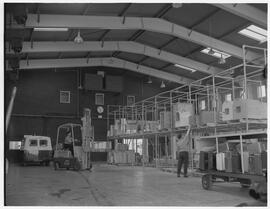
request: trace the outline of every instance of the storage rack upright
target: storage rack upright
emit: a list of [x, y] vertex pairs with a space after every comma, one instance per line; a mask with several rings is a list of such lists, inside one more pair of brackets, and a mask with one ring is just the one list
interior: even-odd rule
[[[170, 118], [171, 122], [167, 129], [143, 130], [138, 133], [126, 133], [112, 134], [107, 137], [111, 140], [128, 138], [131, 139], [153, 137], [155, 138], [154, 148], [155, 154], [155, 166], [158, 167], [158, 142], [160, 137], [165, 135], [167, 141], [168, 139], [171, 145], [164, 148], [168, 149], [165, 151], [171, 160], [170, 164], [175, 164], [173, 150], [174, 152], [173, 136], [180, 132], [185, 133], [187, 129], [186, 127], [176, 128], [173, 127], [173, 114], [172, 107], [174, 103], [183, 101], [194, 104], [195, 114], [200, 113], [200, 101], [204, 98], [206, 105], [206, 110], [213, 112], [213, 122], [208, 124], [198, 124], [198, 115], [195, 118], [197, 126], [192, 126], [191, 135], [196, 146], [196, 138], [201, 137], [207, 133], [211, 137], [215, 139], [216, 146], [218, 150], [218, 142], [219, 134], [232, 134], [240, 136], [241, 152], [241, 157], [243, 154], [242, 137], [242, 133], [248, 134], [252, 131], [267, 134], [266, 130], [267, 126], [267, 120], [253, 120], [246, 117], [235, 121], [220, 122], [218, 119], [221, 111], [222, 101], [227, 93], [231, 94], [233, 101], [237, 98], [248, 99], [250, 91], [249, 87], [256, 88], [267, 84], [263, 78], [263, 73], [264, 69], [267, 65], [267, 49], [243, 45], [243, 63], [235, 66], [216, 74], [208, 76], [190, 83], [162, 93], [135, 103], [132, 107], [124, 106], [108, 106], [108, 128], [110, 127], [111, 121], [126, 117], [130, 117], [134, 120], [140, 120], [144, 126], [149, 118], [154, 121], [160, 121], [160, 114], [161, 109], [170, 112], [171, 116]], [[195, 148], [197, 150], [201, 148], [196, 147], [190, 150], [191, 156], [191, 168], [195, 169], [199, 168], [194, 163]], [[258, 55], [255, 60], [246, 59], [250, 53]], [[267, 98], [255, 98], [261, 101]]]

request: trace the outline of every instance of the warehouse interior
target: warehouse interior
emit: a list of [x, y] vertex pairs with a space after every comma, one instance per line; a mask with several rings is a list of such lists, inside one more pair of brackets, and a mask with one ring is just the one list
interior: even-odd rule
[[268, 18], [268, 2], [258, 3], [252, 3], [138, 3], [134, 2], [124, 3], [4, 3], [4, 106], [5, 121], [4, 160], [4, 206], [210, 206], [267, 206], [267, 129], [268, 117], [267, 108]]

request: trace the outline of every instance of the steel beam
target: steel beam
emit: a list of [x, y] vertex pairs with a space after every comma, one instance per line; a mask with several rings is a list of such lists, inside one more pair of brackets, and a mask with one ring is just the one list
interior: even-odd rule
[[237, 4], [212, 4], [215, 6], [233, 14], [239, 16], [252, 22], [266, 29], [267, 27], [267, 13], [260, 10], [254, 7], [247, 4], [241, 3]]
[[27, 60], [20, 60], [20, 69], [28, 70], [31, 69], [39, 70], [37, 69], [60, 68], [73, 68], [84, 67], [103, 66], [108, 67], [121, 68], [125, 69], [139, 73], [166, 80], [175, 82], [181, 84], [188, 84], [194, 80], [189, 79], [169, 73], [145, 66], [140, 65], [124, 60], [112, 57], [108, 58], [90, 58], [87, 63], [87, 58], [82, 58], [60, 59], [36, 59], [25, 61]]
[[[23, 42], [22, 53], [31, 53], [54, 52], [76, 52], [81, 51], [79, 52], [98, 51], [118, 51], [139, 54], [143, 54], [147, 56], [162, 60], [174, 64], [178, 64], [195, 69], [198, 71], [209, 74], [214, 74], [218, 73], [222, 71], [222, 69], [210, 66], [200, 62], [194, 61], [194, 60], [177, 55], [142, 44], [136, 42], [122, 41], [111, 41], [99, 42], [101, 41], [88, 42], [86, 41], [81, 44], [77, 44], [72, 41], [66, 42], [67, 41], [57, 42], [49, 42], [43, 41], [41, 42], [33, 42], [32, 47], [31, 46], [31, 42]], [[13, 53], [9, 46], [9, 43], [6, 43], [6, 53]]]
[[[107, 16], [92, 16], [70, 15], [59, 15], [41, 14], [39, 23], [37, 20], [39, 15], [35, 14], [28, 14], [28, 17], [25, 26], [16, 25], [14, 20], [10, 27], [7, 23], [7, 28], [17, 28], [50, 27], [65, 27], [74, 29], [85, 29], [89, 28], [106, 29], [116, 29], [145, 30], [160, 33], [171, 35], [206, 47], [210, 47], [229, 54], [233, 56], [237, 57], [241, 59], [243, 55], [242, 54], [242, 48], [219, 40], [203, 34], [190, 29], [165, 20], [159, 18], [137, 17], [125, 17], [125, 21], [123, 23], [123, 17]], [[246, 56], [248, 61], [258, 59], [259, 55], [255, 53], [251, 53]]]

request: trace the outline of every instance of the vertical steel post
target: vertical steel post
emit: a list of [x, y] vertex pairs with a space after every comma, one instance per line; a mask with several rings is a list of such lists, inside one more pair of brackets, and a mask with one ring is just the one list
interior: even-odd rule
[[206, 89], [207, 87], [207, 110], [210, 111], [210, 98], [209, 85], [207, 85]]
[[173, 98], [172, 100], [173, 96], [173, 92], [171, 90], [170, 95], [170, 101], [171, 117], [171, 128], [172, 130], [169, 134], [170, 138], [169, 142], [170, 140], [170, 145], [171, 149], [170, 150], [171, 152], [170, 153], [172, 166], [173, 168], [173, 149], [174, 151], [173, 146], [172, 140], [173, 136], [172, 132], [174, 128], [173, 120], [174, 122], [173, 117], [174, 117], [173, 112], [174, 114], [173, 105]]
[[234, 79], [232, 79], [232, 101], [234, 101], [235, 97], [235, 92]]
[[215, 77], [213, 74], [212, 79], [213, 85], [212, 83], [213, 87], [213, 99], [212, 103], [214, 114], [214, 122], [215, 126], [217, 125], [216, 122], [217, 122], [216, 119], [217, 113], [217, 109], [216, 105], [217, 107], [216, 94], [216, 90], [215, 81]]
[[244, 166], [243, 151], [243, 142], [242, 135], [240, 132], [240, 143], [241, 157], [241, 163], [242, 167], [241, 165], [242, 173], [244, 173]]
[[6, 132], [7, 132], [10, 120], [13, 107], [15, 98], [16, 96], [17, 88], [16, 86], [14, 87], [13, 88], [10, 101], [8, 107], [6, 115]]
[[156, 159], [155, 163], [156, 169], [158, 166], [158, 150], [157, 146], [158, 140], [158, 136], [159, 135], [155, 134], [155, 159]]
[[188, 96], [189, 98], [188, 97], [189, 101], [188, 103], [191, 103], [191, 85], [189, 83], [189, 94]]
[[[246, 47], [247, 46], [243, 45], [243, 70], [244, 83], [243, 84], [243, 93], [244, 91], [243, 99], [246, 100], [248, 96], [247, 93], [247, 82], [246, 67]], [[245, 120], [246, 118], [246, 131], [248, 131], [249, 126], [248, 122], [248, 118], [246, 114]], [[246, 106], [246, 102], [245, 105]], [[246, 107], [244, 108], [246, 109]]]

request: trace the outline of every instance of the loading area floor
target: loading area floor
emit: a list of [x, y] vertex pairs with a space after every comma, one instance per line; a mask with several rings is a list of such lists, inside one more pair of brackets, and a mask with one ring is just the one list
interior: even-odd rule
[[204, 190], [201, 186], [201, 178], [190, 176], [186, 178], [181, 177], [177, 178], [175, 174], [164, 172], [156, 168], [116, 166], [103, 164], [94, 165], [92, 172], [86, 171], [59, 170], [55, 171], [52, 166], [47, 167], [37, 166], [28, 166], [24, 167], [11, 164], [6, 179], [6, 205], [9, 206], [234, 206], [244, 202], [248, 202], [252, 201], [248, 194], [248, 189], [240, 187], [239, 183], [230, 183], [214, 184], [211, 190]]

